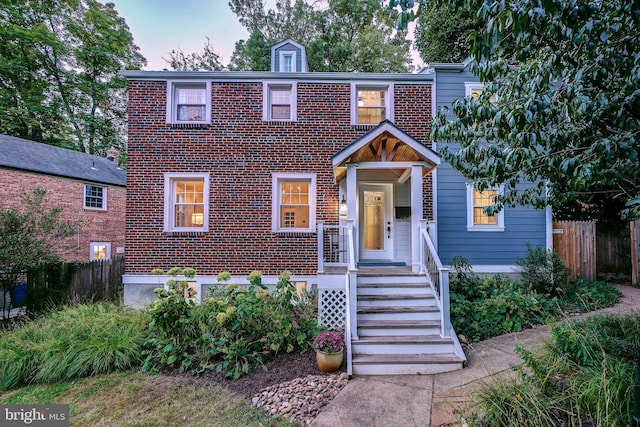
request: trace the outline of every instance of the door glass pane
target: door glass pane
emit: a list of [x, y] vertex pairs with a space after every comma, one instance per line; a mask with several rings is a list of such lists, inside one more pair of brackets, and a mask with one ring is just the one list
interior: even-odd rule
[[364, 191], [364, 195], [363, 230], [364, 234], [363, 236], [364, 250], [384, 250], [384, 193], [380, 191]]

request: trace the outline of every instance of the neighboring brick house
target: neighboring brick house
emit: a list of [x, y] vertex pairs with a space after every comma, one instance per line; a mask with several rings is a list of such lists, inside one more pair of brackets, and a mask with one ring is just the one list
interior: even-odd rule
[[118, 153], [111, 150], [109, 159], [5, 135], [0, 135], [0, 208], [15, 207], [20, 208], [22, 194], [29, 193], [37, 187], [47, 190], [46, 199], [53, 206], [59, 206], [63, 208], [62, 218], [78, 223], [76, 234], [61, 245], [59, 255], [68, 260], [85, 260], [105, 258], [124, 253], [125, 237], [126, 172], [117, 165]]

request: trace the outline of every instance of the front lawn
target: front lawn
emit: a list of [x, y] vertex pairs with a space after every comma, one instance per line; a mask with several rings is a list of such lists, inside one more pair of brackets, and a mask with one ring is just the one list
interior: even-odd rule
[[279, 418], [267, 418], [263, 411], [252, 407], [248, 400], [212, 382], [198, 381], [189, 381], [189, 377], [162, 375], [153, 376], [135, 372], [119, 372], [71, 381], [65, 381], [50, 385], [36, 385], [28, 386], [0, 394], [0, 402], [4, 404], [45, 404], [50, 403], [69, 404], [71, 409], [71, 426], [78, 426], [230, 426], [291, 426], [288, 422]]

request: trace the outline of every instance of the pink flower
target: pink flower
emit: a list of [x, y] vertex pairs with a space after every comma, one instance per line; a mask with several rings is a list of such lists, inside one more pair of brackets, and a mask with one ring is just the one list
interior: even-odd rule
[[329, 331], [327, 332], [322, 332], [316, 335], [314, 342], [314, 348], [319, 351], [328, 352], [333, 353], [342, 351], [344, 347], [344, 342], [340, 334], [334, 331]]

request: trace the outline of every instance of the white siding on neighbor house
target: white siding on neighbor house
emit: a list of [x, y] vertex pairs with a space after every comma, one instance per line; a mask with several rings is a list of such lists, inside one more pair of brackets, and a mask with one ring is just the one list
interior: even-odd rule
[[[444, 264], [449, 264], [454, 256], [460, 255], [465, 257], [474, 265], [494, 266], [499, 265], [509, 266], [514, 265], [516, 259], [525, 255], [527, 242], [534, 246], [546, 247], [546, 214], [544, 210], [537, 210], [527, 207], [504, 208], [505, 231], [480, 232], [467, 230], [466, 181], [464, 177], [444, 161], [438, 166], [437, 179], [437, 187], [438, 249], [440, 257]], [[465, 82], [473, 82], [479, 80], [465, 68], [464, 72], [436, 70], [436, 105], [438, 109], [447, 106], [451, 106], [454, 100], [465, 96]], [[441, 149], [443, 142], [437, 142], [437, 150]]]

